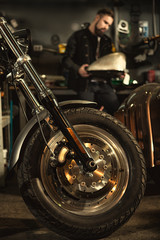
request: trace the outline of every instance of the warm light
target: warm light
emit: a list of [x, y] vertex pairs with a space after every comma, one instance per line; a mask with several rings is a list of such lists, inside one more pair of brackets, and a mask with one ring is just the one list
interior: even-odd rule
[[104, 173], [97, 170], [96, 170], [93, 172], [101, 177], [105, 174]]
[[72, 160], [71, 163], [73, 165], [77, 165], [75, 160]]
[[84, 143], [84, 144], [86, 148], [90, 148], [91, 150], [91, 143]]
[[63, 147], [60, 152], [58, 158], [58, 160], [61, 164], [62, 163], [66, 160], [66, 156], [69, 150], [67, 147]]
[[65, 173], [65, 175], [68, 181], [71, 183], [72, 178], [70, 174], [69, 173]]
[[114, 191], [116, 190], [116, 186], [114, 186], [111, 191], [115, 192]]
[[78, 147], [82, 153], [86, 153], [85, 150], [77, 137], [72, 129], [68, 127], [67, 129], [70, 134]]

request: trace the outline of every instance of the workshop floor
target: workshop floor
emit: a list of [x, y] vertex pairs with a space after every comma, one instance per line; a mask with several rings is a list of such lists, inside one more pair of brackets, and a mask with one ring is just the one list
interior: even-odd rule
[[[22, 199], [17, 188], [15, 174], [6, 181], [6, 187], [0, 189], [0, 239], [3, 240], [66, 240], [66, 238], [57, 236], [56, 234], [43, 227], [32, 215], [27, 208]], [[134, 215], [132, 217], [126, 224], [114, 233], [109, 237], [102, 240], [160, 240], [160, 188], [159, 192], [155, 185], [151, 180], [147, 185], [147, 187], [145, 195]]]

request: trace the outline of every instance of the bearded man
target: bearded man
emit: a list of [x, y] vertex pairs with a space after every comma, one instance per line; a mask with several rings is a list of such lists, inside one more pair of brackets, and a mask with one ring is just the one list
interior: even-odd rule
[[91, 75], [87, 72], [87, 68], [91, 63], [95, 61], [99, 58], [103, 56], [112, 52], [112, 43], [111, 38], [104, 33], [109, 29], [113, 22], [114, 18], [113, 11], [107, 8], [99, 10], [96, 15], [94, 19], [87, 27], [77, 31], [72, 34], [68, 40], [65, 54], [62, 61], [62, 65], [65, 70], [65, 77], [67, 74], [68, 87], [76, 91], [79, 99], [85, 100], [96, 101], [100, 107], [103, 106], [104, 110], [109, 113], [112, 114], [118, 109], [119, 103], [117, 96], [114, 90], [106, 80], [94, 80]]

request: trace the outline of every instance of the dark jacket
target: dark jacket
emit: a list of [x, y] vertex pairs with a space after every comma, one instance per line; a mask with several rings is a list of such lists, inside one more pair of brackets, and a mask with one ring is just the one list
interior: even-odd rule
[[[90, 64], [96, 60], [96, 59], [97, 37], [90, 32], [88, 28], [84, 29], [82, 29], [73, 33], [69, 39], [67, 45], [66, 51], [62, 61], [62, 64], [68, 79], [68, 84], [69, 88], [71, 88], [77, 91], [82, 91], [85, 89], [87, 80], [86, 78], [82, 78], [78, 73], [78, 71], [79, 67], [83, 64]], [[111, 40], [108, 36], [104, 35], [101, 37], [100, 44], [99, 57], [101, 57], [112, 52], [112, 44]]]

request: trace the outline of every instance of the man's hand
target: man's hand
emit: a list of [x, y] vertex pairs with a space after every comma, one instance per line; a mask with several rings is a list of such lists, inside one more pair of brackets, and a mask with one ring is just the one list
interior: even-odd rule
[[78, 73], [82, 76], [80, 77], [85, 77], [83, 78], [88, 77], [89, 77], [90, 74], [86, 71], [86, 68], [90, 65], [86, 64], [84, 64], [79, 68]]

